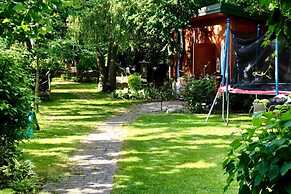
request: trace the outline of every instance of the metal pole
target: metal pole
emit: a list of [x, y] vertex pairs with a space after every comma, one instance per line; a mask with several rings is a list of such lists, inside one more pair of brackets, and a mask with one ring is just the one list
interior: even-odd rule
[[[260, 24], [257, 24], [257, 41], [260, 37]], [[256, 60], [258, 58], [259, 54], [260, 45], [259, 43], [256, 47]], [[255, 68], [255, 71], [257, 71], [259, 67], [257, 65]]]
[[227, 113], [226, 118], [226, 125], [230, 124], [229, 123], [229, 119], [230, 105], [230, 95], [228, 92], [226, 97], [227, 101], [226, 99], [227, 103], [227, 110], [226, 115]]
[[219, 90], [218, 90], [214, 100], [208, 114], [206, 119], [205, 122], [207, 123], [211, 114], [214, 107], [219, 96], [220, 92]]
[[[227, 122], [228, 124], [229, 110], [229, 90], [228, 86], [229, 80], [229, 56], [230, 29], [230, 18], [228, 17], [226, 21], [225, 38], [224, 51], [224, 55], [222, 60], [221, 61], [221, 70], [222, 80], [220, 86], [221, 87], [223, 88], [222, 95], [222, 118], [225, 122], [225, 99], [227, 103], [227, 115], [226, 113], [227, 118]], [[206, 123], [207, 122], [211, 114], [213, 108], [219, 96], [219, 92], [221, 91], [218, 91], [215, 98], [210, 110], [206, 119]], [[225, 96], [226, 94], [226, 98]]]
[[279, 64], [279, 42], [277, 37], [275, 40], [275, 81], [276, 95], [279, 95], [279, 75], [278, 71], [280, 70], [278, 70]]
[[226, 25], [227, 28], [226, 33], [226, 45], [225, 43], [226, 49], [226, 54], [225, 59], [226, 57], [225, 64], [225, 79], [226, 89], [226, 93], [228, 93], [229, 77], [229, 51], [230, 35], [230, 18], [227, 18]]
[[227, 106], [226, 119], [227, 124], [228, 124], [229, 110], [229, 52], [230, 36], [230, 18], [228, 17], [226, 21], [226, 45], [225, 43], [226, 48], [226, 52], [225, 69], [225, 94]]
[[223, 91], [222, 94], [222, 120], [225, 121], [225, 116], [224, 118], [225, 114], [225, 110], [224, 112], [225, 108], [225, 91]]

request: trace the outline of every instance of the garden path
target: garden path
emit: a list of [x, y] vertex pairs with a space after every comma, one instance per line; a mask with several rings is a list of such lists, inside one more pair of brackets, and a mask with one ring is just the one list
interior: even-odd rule
[[[126, 136], [126, 131], [123, 126], [135, 120], [140, 115], [148, 113], [161, 112], [161, 106], [159, 102], [153, 102], [144, 104], [136, 105], [119, 115], [113, 116], [103, 123], [97, 126], [97, 128], [83, 140], [79, 150], [70, 158], [72, 163], [74, 164], [71, 169], [71, 175], [56, 183], [49, 183], [44, 186], [44, 191], [51, 193], [87, 194], [91, 193], [98, 194], [107, 194], [111, 192], [113, 184], [113, 177], [117, 168], [117, 162], [122, 145], [122, 139]], [[177, 101], [163, 102], [163, 110], [167, 110], [171, 111], [183, 108], [182, 102]]]

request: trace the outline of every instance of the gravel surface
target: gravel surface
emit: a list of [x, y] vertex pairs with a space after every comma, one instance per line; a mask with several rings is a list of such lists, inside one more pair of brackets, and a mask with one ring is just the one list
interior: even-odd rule
[[[120, 115], [113, 116], [102, 124], [97, 126], [96, 129], [83, 140], [79, 150], [70, 158], [73, 165], [71, 168], [71, 174], [57, 183], [47, 183], [43, 189], [44, 192], [53, 193], [88, 194], [93, 193], [100, 194], [98, 193], [107, 194], [111, 192], [113, 184], [113, 177], [117, 168], [117, 162], [122, 146], [122, 140], [126, 135], [126, 131], [123, 126], [135, 120], [139, 116], [146, 113], [150, 113], [161, 112], [161, 104], [158, 102], [153, 102], [134, 106]], [[172, 110], [181, 110], [183, 106], [182, 102], [178, 101], [163, 102], [163, 111]]]

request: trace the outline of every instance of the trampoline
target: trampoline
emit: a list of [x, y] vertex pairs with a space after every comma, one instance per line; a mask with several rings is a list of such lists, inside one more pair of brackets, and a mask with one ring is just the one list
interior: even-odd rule
[[[259, 24], [257, 28], [257, 33], [255, 37], [239, 34], [234, 31], [232, 31], [230, 23], [230, 17], [227, 17], [226, 22], [224, 45], [222, 46], [221, 53], [220, 69], [221, 83], [206, 119], [207, 122], [216, 103], [218, 98], [222, 97], [222, 118], [227, 124], [229, 121], [229, 106], [230, 100], [229, 95], [232, 94], [268, 95], [277, 95], [282, 94], [287, 95], [291, 94], [291, 46], [287, 44], [285, 40], [272, 37], [266, 42], [266, 36], [262, 33]], [[234, 62], [232, 61], [234, 57]]]

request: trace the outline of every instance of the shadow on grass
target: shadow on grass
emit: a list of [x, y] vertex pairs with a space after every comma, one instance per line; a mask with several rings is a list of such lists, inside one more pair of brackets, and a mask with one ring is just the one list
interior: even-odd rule
[[40, 127], [40, 131], [36, 131], [34, 138], [21, 145], [24, 149], [25, 158], [32, 160], [36, 167], [36, 170], [40, 176], [46, 180], [54, 180], [63, 175], [67, 172], [68, 161], [68, 157], [72, 152], [76, 150], [79, 145], [81, 140], [91, 131], [96, 128], [97, 124], [112, 115], [131, 105], [131, 101], [125, 101], [119, 100], [115, 101], [111, 99], [110, 95], [97, 91], [95, 83], [88, 83], [82, 84], [70, 82], [53, 82], [52, 89], [52, 93], [49, 100], [40, 104], [40, 113], [37, 115]]
[[83, 89], [81, 90], [88, 89], [97, 91], [97, 88], [96, 83], [90, 82], [92, 83], [82, 83], [67, 81], [55, 81], [57, 82], [53, 82], [53, 84], [52, 84], [55, 90], [56, 89], [61, 89], [70, 90]]
[[[225, 182], [225, 178], [223, 174], [222, 163], [227, 151], [229, 144], [233, 138], [232, 132], [234, 131], [235, 126], [246, 123], [250, 119], [242, 116], [239, 118], [233, 114], [233, 121], [230, 127], [226, 127], [218, 116], [214, 116], [211, 122], [205, 124], [203, 119], [205, 115], [169, 114], [159, 114], [155, 115], [143, 116], [130, 126], [129, 131], [129, 136], [125, 141], [123, 153], [119, 162], [119, 170], [115, 177], [114, 194], [127, 193], [159, 193], [163, 194], [176, 193], [214, 193], [212, 194], [222, 193]], [[232, 187], [229, 193], [237, 193], [236, 187]]]

